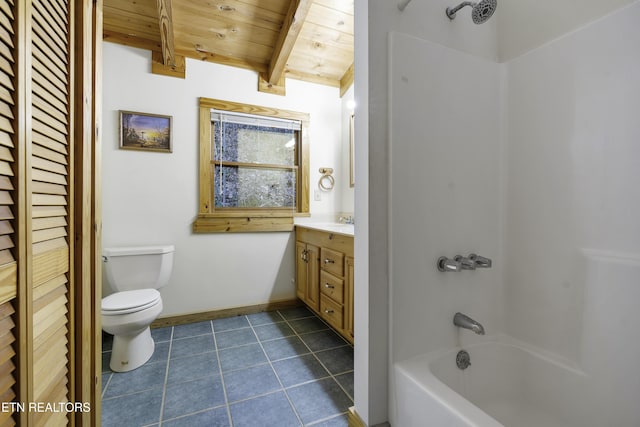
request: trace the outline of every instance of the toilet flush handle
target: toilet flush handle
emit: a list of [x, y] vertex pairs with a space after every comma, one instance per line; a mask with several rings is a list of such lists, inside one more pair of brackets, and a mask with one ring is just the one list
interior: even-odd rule
[[106, 263], [107, 261], [108, 263], [108, 259], [107, 256], [103, 255], [102, 256], [102, 261]]

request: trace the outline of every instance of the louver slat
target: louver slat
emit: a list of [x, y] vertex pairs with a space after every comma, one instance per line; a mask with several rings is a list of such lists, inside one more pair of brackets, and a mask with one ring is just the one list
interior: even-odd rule
[[[16, 122], [13, 111], [16, 82], [14, 71], [15, 58], [14, 39], [14, 31], [13, 27], [15, 19], [14, 7], [12, 3], [6, 2], [0, 2], [0, 305], [0, 356], [1, 371], [0, 378], [0, 402], [11, 401], [15, 395], [11, 389], [15, 381], [12, 375], [14, 368], [13, 364], [7, 364], [3, 357], [13, 353], [11, 346], [14, 340], [13, 332], [14, 324], [10, 317], [13, 312], [10, 301], [15, 298], [17, 291], [17, 265], [15, 261], [13, 250], [15, 246], [16, 237], [14, 228], [11, 222], [14, 218], [14, 186], [13, 182], [15, 163], [14, 144], [13, 140], [16, 129]], [[11, 413], [0, 416], [0, 423], [7, 423], [12, 426]]]
[[[70, 99], [69, 74], [70, 52], [68, 40], [68, 2], [56, 0], [32, 0], [32, 94], [31, 101], [32, 105], [31, 176], [31, 220], [33, 308], [33, 396], [36, 401], [51, 402], [65, 402], [69, 398], [68, 381], [69, 287], [68, 278], [70, 261], [69, 234], [69, 192]], [[33, 416], [33, 425], [66, 425], [69, 421], [64, 414], [40, 413]]]
[[[0, 305], [0, 378], [3, 378], [0, 382], [0, 402], [13, 402], [16, 396], [13, 387], [15, 383], [14, 370], [15, 372], [15, 366], [12, 359], [15, 354], [12, 346], [15, 340], [14, 333], [14, 323], [11, 317], [14, 312], [11, 302], [6, 302]], [[15, 425], [10, 411], [0, 412], [0, 425]]]

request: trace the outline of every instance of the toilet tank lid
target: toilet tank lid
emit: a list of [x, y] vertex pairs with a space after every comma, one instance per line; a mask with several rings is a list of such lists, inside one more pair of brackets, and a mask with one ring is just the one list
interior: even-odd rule
[[160, 246], [146, 246], [124, 247], [119, 247], [103, 248], [103, 255], [107, 257], [127, 256], [138, 255], [161, 254], [167, 253], [174, 252], [175, 249], [173, 245], [164, 245]]

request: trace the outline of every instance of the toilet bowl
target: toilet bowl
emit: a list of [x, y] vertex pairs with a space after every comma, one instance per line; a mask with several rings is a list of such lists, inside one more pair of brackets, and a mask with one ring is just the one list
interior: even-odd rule
[[108, 295], [102, 299], [101, 315], [102, 321], [102, 329], [114, 336], [110, 364], [110, 370], [117, 372], [126, 372], [140, 367], [150, 359], [155, 349], [149, 326], [163, 310], [162, 300], [158, 289], [164, 286], [168, 281], [172, 269], [174, 246], [148, 247], [108, 248], [103, 249], [103, 261]]

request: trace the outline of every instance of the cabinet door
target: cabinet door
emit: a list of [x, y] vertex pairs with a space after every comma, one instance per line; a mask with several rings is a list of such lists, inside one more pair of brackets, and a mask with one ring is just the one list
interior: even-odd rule
[[344, 328], [347, 333], [353, 340], [354, 334], [354, 257], [347, 257], [345, 261], [346, 273], [344, 295], [345, 300], [344, 303]]
[[307, 276], [308, 278], [307, 267], [307, 263], [306, 244], [302, 242], [296, 241], [296, 291], [297, 297], [306, 302]]
[[319, 309], [320, 290], [319, 286], [320, 258], [320, 251], [319, 247], [309, 244], [306, 245], [307, 253], [307, 286], [306, 301], [309, 306], [317, 312]]

